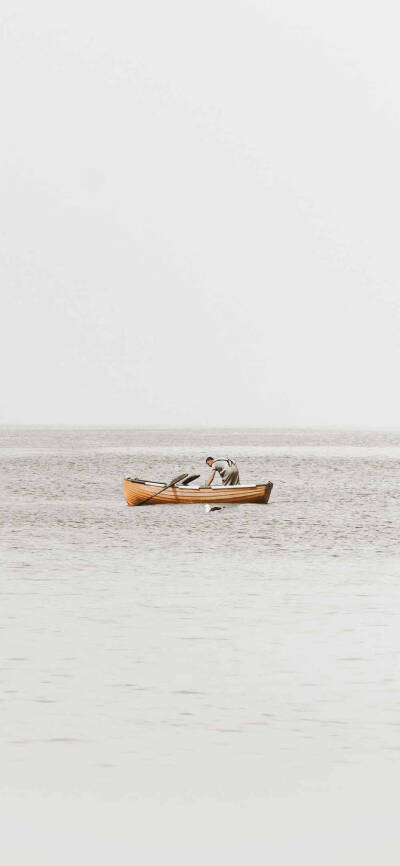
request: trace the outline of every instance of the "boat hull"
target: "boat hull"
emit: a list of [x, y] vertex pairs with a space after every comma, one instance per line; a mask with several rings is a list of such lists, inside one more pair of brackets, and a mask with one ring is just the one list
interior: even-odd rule
[[242, 485], [221, 487], [187, 487], [179, 485], [163, 490], [164, 485], [156, 483], [132, 479], [123, 479], [123, 492], [128, 505], [132, 506], [139, 505], [147, 499], [153, 497], [146, 505], [179, 504], [183, 505], [204, 504], [267, 504], [273, 487], [272, 482], [249, 486]]

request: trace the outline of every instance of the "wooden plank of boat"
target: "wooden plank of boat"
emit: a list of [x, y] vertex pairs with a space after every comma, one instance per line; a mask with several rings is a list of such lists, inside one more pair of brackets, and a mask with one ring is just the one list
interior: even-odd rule
[[131, 506], [138, 505], [150, 497], [154, 497], [145, 505], [170, 504], [263, 504], [268, 503], [273, 485], [272, 482], [254, 485], [239, 485], [223, 487], [186, 487], [182, 485], [177, 485], [165, 490], [163, 484], [141, 480], [125, 478], [123, 482], [123, 490], [126, 501]]

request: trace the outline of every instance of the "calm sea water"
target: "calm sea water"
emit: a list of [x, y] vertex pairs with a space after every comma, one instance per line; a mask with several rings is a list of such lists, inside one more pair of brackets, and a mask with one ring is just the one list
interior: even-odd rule
[[[222, 810], [230, 803], [229, 826], [238, 825], [235, 809], [247, 809], [247, 825], [259, 815], [249, 835], [260, 843], [253, 857], [269, 855], [276, 840], [275, 862], [290, 862], [284, 848], [287, 827], [279, 837], [276, 803], [283, 803], [294, 821], [302, 803], [334, 802], [338, 810], [342, 799], [369, 788], [371, 796], [397, 772], [400, 752], [399, 431], [283, 430], [201, 430], [3, 428], [0, 432], [1, 600], [1, 789], [13, 804], [30, 797], [29, 816], [37, 803], [48, 804], [31, 825], [44, 829], [34, 855], [10, 842], [8, 863], [86, 862], [93, 849], [64, 856], [58, 841], [67, 830], [61, 827], [50, 845], [43, 816], [63, 799], [53, 821], [83, 798], [107, 811], [93, 819], [91, 842], [117, 802], [129, 810], [110, 847], [125, 838], [117, 862], [130, 862], [133, 803], [169, 808], [171, 803], [191, 805], [194, 824], [182, 856], [194, 858], [193, 835], [213, 825], [215, 809], [219, 809], [218, 828], [225, 827]], [[128, 508], [120, 486], [125, 473], [167, 481], [181, 471], [206, 473], [205, 458], [209, 454], [237, 459], [242, 482], [275, 482], [269, 506], [241, 506], [206, 515], [202, 507]], [[220, 861], [233, 829], [217, 838], [198, 862]], [[141, 839], [142, 862], [147, 862], [153, 833]], [[359, 862], [374, 862], [370, 838]], [[183, 832], [181, 818], [170, 849], [176, 851]], [[343, 853], [328, 862], [358, 862], [356, 849], [347, 860]], [[269, 803], [270, 830], [263, 834], [265, 803]], [[134, 836], [146, 822], [141, 812]], [[315, 862], [309, 849], [303, 862]], [[196, 807], [203, 803], [201, 824]]]

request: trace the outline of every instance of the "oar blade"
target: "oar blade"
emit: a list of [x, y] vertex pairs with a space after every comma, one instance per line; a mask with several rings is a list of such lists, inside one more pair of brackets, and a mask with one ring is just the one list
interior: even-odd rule
[[184, 474], [181, 474], [175, 478], [169, 483], [168, 487], [171, 487], [183, 480], [183, 479], [187, 477], [187, 473], [182, 473]]
[[201, 476], [198, 474], [194, 474], [186, 477], [187, 478], [183, 481], [183, 485], [185, 486], [198, 479]]

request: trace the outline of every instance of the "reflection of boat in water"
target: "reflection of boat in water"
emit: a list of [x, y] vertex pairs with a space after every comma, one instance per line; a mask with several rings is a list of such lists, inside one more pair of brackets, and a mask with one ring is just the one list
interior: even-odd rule
[[148, 503], [149, 505], [168, 504], [262, 504], [268, 503], [273, 485], [272, 482], [254, 485], [217, 486], [208, 488], [195, 486], [191, 487], [179, 483], [164, 490], [165, 484], [126, 477], [123, 482], [123, 492], [128, 505], [138, 505], [149, 497], [153, 497]]

